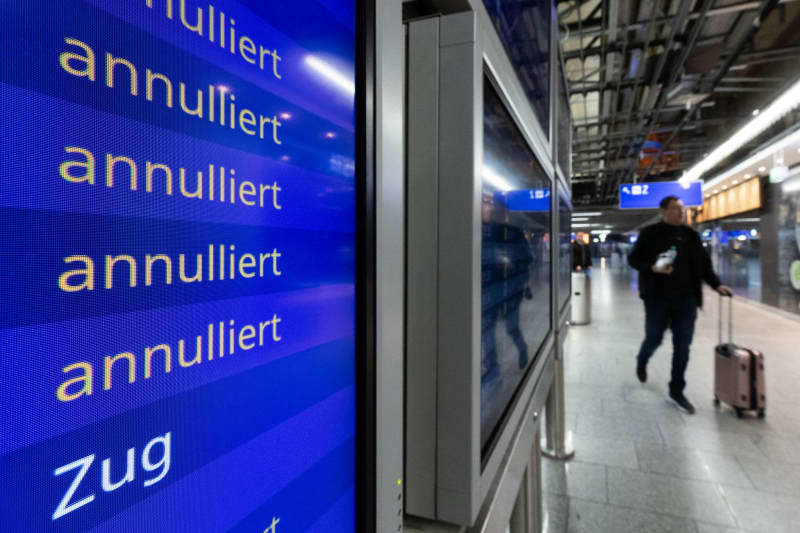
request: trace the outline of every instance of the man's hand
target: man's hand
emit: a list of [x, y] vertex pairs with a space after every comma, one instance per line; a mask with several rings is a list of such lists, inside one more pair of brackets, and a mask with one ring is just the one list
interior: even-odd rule
[[672, 274], [673, 270], [674, 270], [672, 265], [667, 265], [659, 268], [654, 264], [651, 268], [651, 269], [654, 273], [659, 274], [667, 275]]
[[733, 293], [732, 289], [726, 286], [722, 285], [720, 285], [716, 290], [721, 296], [728, 297], [732, 297]]
[[580, 272], [581, 270], [582, 272], [582, 267], [579, 265], [576, 266], [576, 271]]

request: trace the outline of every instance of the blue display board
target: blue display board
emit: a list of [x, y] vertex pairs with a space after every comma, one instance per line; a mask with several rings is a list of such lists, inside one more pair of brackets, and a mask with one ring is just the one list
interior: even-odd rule
[[550, 212], [550, 189], [542, 188], [544, 189], [529, 189], [506, 191], [499, 191], [495, 192], [495, 201], [504, 203], [509, 211], [534, 212]]
[[327, 532], [355, 530], [356, 428], [355, 267], [355, 1], [301, 0], [296, 2], [160, 0], [95, 0], [79, 1], [11, 0], [0, 3], [4, 53], [0, 75], [2, 162], [0, 166], [0, 384], [0, 529], [5, 532], [131, 532], [158, 531]]
[[684, 184], [677, 182], [655, 182], [636, 184], [624, 184], [619, 186], [620, 209], [645, 209], [658, 208], [661, 200], [667, 196], [676, 196], [682, 200], [685, 206], [699, 206], [703, 205], [702, 182], [697, 181]]

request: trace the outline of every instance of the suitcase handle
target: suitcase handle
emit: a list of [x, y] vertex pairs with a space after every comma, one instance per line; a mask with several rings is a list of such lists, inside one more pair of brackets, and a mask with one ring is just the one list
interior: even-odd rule
[[[718, 327], [719, 344], [723, 344], [723, 301], [726, 297], [720, 295], [719, 300]], [[733, 297], [729, 296], [728, 298], [730, 302], [729, 304], [728, 321], [728, 343], [732, 345], [732, 331]]]

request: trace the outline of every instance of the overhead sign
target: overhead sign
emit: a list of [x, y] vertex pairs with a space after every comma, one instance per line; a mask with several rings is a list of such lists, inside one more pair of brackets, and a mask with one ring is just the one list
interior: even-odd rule
[[5, 51], [0, 70], [0, 184], [0, 348], [0, 531], [127, 533], [151, 531], [218, 532], [355, 531], [356, 510], [356, 358], [355, 1], [232, 1], [13, 0], [0, 2], [1, 42]]
[[510, 211], [537, 212], [550, 212], [550, 189], [522, 189], [524, 190], [500, 191], [495, 193], [495, 200], [504, 203]]
[[635, 184], [624, 184], [619, 186], [620, 209], [647, 209], [658, 208], [662, 199], [668, 196], [675, 196], [681, 199], [686, 207], [691, 207], [703, 205], [702, 184], [699, 180], [685, 184], [677, 182], [655, 182]]

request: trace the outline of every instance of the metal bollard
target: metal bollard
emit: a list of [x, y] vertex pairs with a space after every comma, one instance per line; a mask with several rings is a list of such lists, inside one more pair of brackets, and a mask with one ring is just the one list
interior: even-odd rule
[[[545, 432], [546, 442], [541, 454], [549, 458], [559, 460], [571, 460], [574, 456], [574, 450], [568, 448], [566, 442], [564, 393], [564, 376], [563, 339], [559, 338], [557, 342], [557, 352], [554, 364], [554, 376], [546, 406], [546, 427]], [[565, 333], [559, 333], [559, 337], [566, 334]]]

